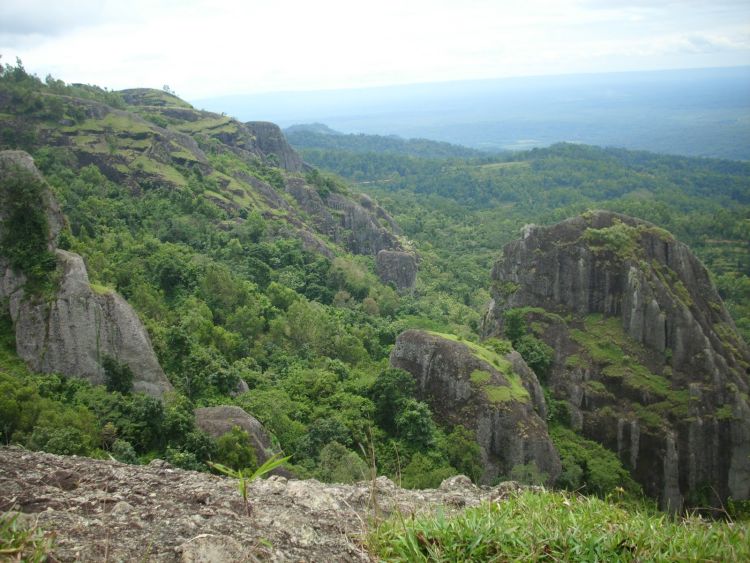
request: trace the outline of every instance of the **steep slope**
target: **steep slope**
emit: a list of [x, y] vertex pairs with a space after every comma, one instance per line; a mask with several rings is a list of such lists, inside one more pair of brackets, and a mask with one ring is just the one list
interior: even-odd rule
[[441, 422], [451, 425], [460, 424], [473, 431], [481, 448], [484, 467], [482, 483], [491, 483], [499, 477], [510, 475], [515, 467], [533, 463], [551, 484], [560, 473], [560, 461], [547, 433], [545, 400], [536, 377], [517, 352], [502, 354], [474, 343], [457, 341], [450, 336], [410, 329], [399, 336], [389, 358], [391, 366], [409, 371], [417, 382], [418, 396], [429, 403]]
[[689, 504], [720, 503], [728, 498], [745, 499], [750, 498], [750, 407], [748, 403], [750, 355], [704, 268], [687, 247], [663, 230], [640, 220], [609, 212], [591, 212], [547, 228], [527, 226], [521, 239], [506, 246], [492, 273], [494, 299], [487, 317], [486, 331], [492, 335], [505, 332], [508, 311], [519, 309], [534, 333], [556, 350], [549, 383], [557, 397], [568, 401], [572, 426], [616, 452], [648, 493], [660, 497], [662, 506], [678, 510], [686, 499]]
[[127, 89], [118, 94], [91, 89], [91, 98], [69, 96], [65, 88], [58, 94], [49, 89], [41, 94], [34, 92], [23, 94], [31, 107], [24, 106], [15, 96], [0, 94], [0, 127], [3, 132], [1, 146], [35, 149], [44, 146], [66, 149], [78, 168], [92, 163], [111, 180], [128, 187], [136, 194], [167, 186], [190, 195], [197, 190], [205, 200], [225, 211], [236, 222], [242, 222], [249, 212], [257, 211], [265, 217], [286, 221], [289, 229], [304, 241], [306, 248], [331, 257], [339, 244], [352, 253], [374, 255], [382, 249], [402, 250], [392, 219], [374, 201], [361, 202], [351, 197], [344, 185], [310, 172], [275, 124], [261, 122], [242, 123], [227, 116], [198, 110], [171, 94], [151, 89]]
[[60, 231], [64, 223], [59, 207], [28, 154], [18, 151], [0, 151], [0, 229], [4, 230], [13, 202], [7, 187], [18, 175], [25, 174], [42, 186], [41, 201], [47, 218], [49, 251], [53, 252], [57, 265], [56, 277], [48, 294], [44, 295], [29, 290], [25, 273], [12, 265], [8, 258], [9, 247], [0, 248], [0, 270], [3, 274], [0, 290], [0, 300], [8, 310], [14, 325], [18, 354], [33, 371], [59, 373], [67, 376], [84, 378], [96, 384], [106, 384], [106, 358], [129, 367], [133, 374], [133, 389], [157, 396], [172, 389], [154, 354], [148, 334], [133, 310], [122, 297], [112, 290], [94, 287], [89, 283], [87, 271], [80, 255], [56, 248]]

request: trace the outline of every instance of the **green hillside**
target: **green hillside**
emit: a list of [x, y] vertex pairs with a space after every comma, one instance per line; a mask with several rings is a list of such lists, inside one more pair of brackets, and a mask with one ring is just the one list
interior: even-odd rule
[[720, 292], [746, 340], [750, 338], [750, 165], [740, 162], [659, 155], [650, 153], [561, 143], [552, 147], [478, 159], [448, 161], [378, 153], [356, 154], [348, 150], [332, 150], [323, 145], [301, 150], [306, 161], [356, 182], [362, 190], [374, 195], [391, 211], [408, 236], [418, 242], [422, 252], [433, 252], [440, 268], [430, 279], [476, 306], [484, 296], [475, 294], [502, 245], [517, 237], [521, 227], [526, 223], [550, 224], [591, 208], [609, 209], [645, 219], [668, 230], [692, 248], [712, 272]]
[[[6, 313], [0, 320], [0, 430], [3, 441], [54, 453], [113, 458], [130, 463], [145, 463], [158, 457], [180, 467], [205, 471], [207, 459], [240, 469], [253, 465], [253, 451], [246, 433], [230, 433], [215, 441], [196, 429], [192, 411], [201, 406], [238, 405], [259, 419], [291, 461], [288, 468], [297, 476], [345, 483], [370, 477], [371, 466], [409, 488], [437, 487], [444, 478], [457, 474], [476, 475], [482, 460], [474, 433], [461, 426], [438, 426], [427, 403], [418, 400], [412, 375], [389, 367], [389, 353], [397, 335], [410, 327], [446, 334], [477, 349], [490, 292], [489, 271], [503, 244], [515, 238], [526, 222], [550, 223], [592, 207], [612, 209], [653, 221], [694, 247], [709, 268], [746, 339], [750, 332], [750, 164], [662, 156], [568, 144], [504, 156], [480, 156], [448, 144], [311, 132], [336, 142], [302, 149], [307, 165], [294, 168], [265, 146], [249, 126], [228, 116], [198, 110], [168, 92], [146, 89], [115, 91], [30, 76], [20, 63], [0, 67], [0, 148], [29, 151], [67, 217], [58, 246], [83, 256], [94, 290], [119, 292], [134, 308], [147, 329], [158, 359], [175, 390], [162, 401], [110, 385], [109, 389], [55, 374], [32, 373], [17, 356], [12, 321]], [[561, 401], [549, 400], [548, 420], [554, 445], [564, 454], [562, 486], [600, 497], [618, 493], [639, 500], [642, 492], [615, 454], [565, 427]], [[376, 275], [374, 239], [380, 246], [419, 254], [419, 277], [413, 292], [399, 292]], [[533, 483], [544, 482], [534, 466], [521, 464], [504, 477]], [[527, 352], [549, 354], [537, 341], [526, 339]], [[733, 518], [743, 514], [742, 503], [726, 508]], [[542, 380], [544, 356], [536, 364], [526, 355]], [[31, 253], [32, 270], [44, 257]], [[646, 557], [671, 552], [643, 550]]]

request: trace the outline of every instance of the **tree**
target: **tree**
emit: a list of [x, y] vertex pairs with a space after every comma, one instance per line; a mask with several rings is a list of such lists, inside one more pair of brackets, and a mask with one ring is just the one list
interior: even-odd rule
[[126, 394], [132, 392], [134, 375], [130, 367], [126, 364], [120, 362], [114, 358], [108, 355], [103, 358], [102, 365], [105, 376], [107, 390], [119, 392]]
[[375, 421], [382, 428], [394, 436], [397, 431], [396, 419], [403, 409], [404, 402], [414, 397], [415, 383], [413, 377], [406, 371], [394, 368], [388, 368], [380, 373], [370, 390], [370, 395], [375, 405]]

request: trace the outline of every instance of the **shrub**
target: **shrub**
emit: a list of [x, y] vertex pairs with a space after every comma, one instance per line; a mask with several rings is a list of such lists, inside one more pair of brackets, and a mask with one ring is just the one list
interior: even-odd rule
[[26, 275], [30, 290], [38, 291], [51, 281], [51, 276], [56, 264], [54, 255], [47, 248], [49, 233], [49, 226], [45, 212], [46, 206], [43, 199], [45, 187], [43, 181], [30, 172], [17, 166], [8, 166], [0, 176], [0, 204], [6, 213], [0, 228], [0, 245], [12, 268], [22, 272]]
[[216, 461], [223, 465], [235, 470], [245, 470], [254, 471], [257, 466], [257, 455], [250, 438], [248, 432], [243, 430], [239, 426], [234, 426], [231, 431], [217, 438], [216, 443]]
[[111, 392], [120, 392], [126, 394], [132, 392], [134, 374], [128, 365], [120, 362], [111, 356], [105, 356], [102, 362], [102, 366], [104, 370], [106, 385], [107, 390]]

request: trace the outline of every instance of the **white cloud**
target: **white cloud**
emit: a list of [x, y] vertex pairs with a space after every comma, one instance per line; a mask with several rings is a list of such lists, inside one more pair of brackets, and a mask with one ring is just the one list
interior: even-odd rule
[[70, 81], [95, 83], [112, 88], [171, 85], [180, 95], [192, 98], [230, 93], [325, 88], [517, 75], [609, 71], [682, 66], [750, 64], [750, 7], [741, 2], [667, 1], [632, 2], [565, 0], [473, 0], [460, 2], [447, 0], [383, 1], [366, 4], [350, 0], [290, 1], [155, 1], [55, 2], [4, 0], [0, 7], [0, 51], [7, 60], [20, 55], [28, 69]]

